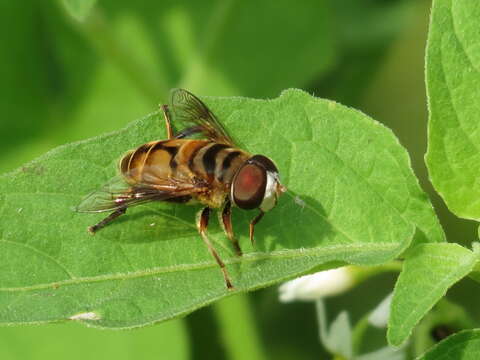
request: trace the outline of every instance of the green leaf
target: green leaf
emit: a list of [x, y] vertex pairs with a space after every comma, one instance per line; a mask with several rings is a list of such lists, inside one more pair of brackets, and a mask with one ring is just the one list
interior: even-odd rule
[[426, 60], [427, 83], [430, 113], [428, 147], [426, 159], [432, 182], [434, 186], [444, 199], [451, 211], [461, 217], [480, 220], [480, 184], [477, 180], [480, 172], [480, 130], [478, 116], [480, 109], [480, 52], [478, 26], [477, 20], [480, 16], [480, 7], [476, 1], [463, 0], [434, 1], [432, 13]]
[[442, 341], [421, 357], [418, 357], [417, 360], [476, 360], [479, 358], [480, 348], [480, 329], [473, 329], [471, 330], [466, 330], [453, 335]]
[[392, 303], [387, 336], [389, 343], [396, 346], [404, 342], [410, 334], [413, 328], [420, 320], [433, 306], [436, 302], [444, 296], [448, 288], [471, 272], [478, 258], [476, 254], [457, 244], [438, 243], [436, 244], [420, 244], [411, 251], [404, 264], [404, 268], [399, 277], [395, 287]]
[[[87, 193], [98, 188], [114, 175], [118, 159], [126, 151], [153, 139], [164, 138], [165, 131], [162, 117], [154, 113], [117, 132], [59, 148], [9, 174], [0, 177], [0, 322], [6, 324], [36, 323], [66, 319], [80, 313], [95, 313], [95, 320], [82, 320], [96, 326], [124, 328], [144, 325], [182, 315], [230, 294], [226, 289], [219, 269], [199, 237], [194, 224], [196, 207], [153, 202], [130, 209], [127, 214], [92, 237], [85, 229], [105, 216], [101, 214], [78, 214], [71, 210]], [[407, 154], [390, 131], [361, 113], [332, 102], [318, 99], [298, 90], [287, 90], [277, 99], [268, 101], [240, 98], [206, 98], [206, 102], [231, 132], [252, 152], [265, 154], [276, 161], [284, 183], [290, 190], [256, 228], [257, 249], [252, 249], [248, 239], [248, 221], [255, 215], [244, 211], [234, 211], [234, 228], [245, 253], [242, 259], [236, 257], [219, 226], [213, 220], [208, 232], [226, 265], [238, 292], [263, 287], [306, 272], [323, 263], [337, 261], [359, 264], [378, 264], [397, 257], [413, 241], [443, 241], [444, 236], [426, 196], [421, 190], [411, 170]]]
[[168, 322], [154, 327], [149, 327], [129, 332], [118, 332], [87, 328], [73, 323], [23, 327], [6, 327], [0, 328], [0, 359], [59, 360], [107, 359], [124, 360], [132, 359], [145, 360], [154, 358], [165, 359], [186, 360], [191, 358], [189, 348], [187, 328], [182, 320]]
[[97, 0], [63, 0], [63, 4], [71, 16], [75, 18], [76, 20], [81, 21], [85, 20], [85, 19], [95, 4]]

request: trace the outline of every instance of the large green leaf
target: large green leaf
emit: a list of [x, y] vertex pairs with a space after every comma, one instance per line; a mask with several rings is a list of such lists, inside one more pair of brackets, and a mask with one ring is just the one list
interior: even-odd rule
[[395, 287], [394, 296], [392, 301], [388, 332], [388, 340], [393, 345], [399, 345], [405, 341], [410, 334], [413, 328], [420, 320], [446, 292], [448, 288], [471, 272], [478, 259], [478, 255], [471, 251], [457, 244], [439, 243], [435, 244], [421, 244], [413, 249], [407, 257], [404, 264], [404, 268], [399, 277]]
[[459, 216], [472, 219], [480, 219], [480, 185], [478, 178], [480, 171], [480, 128], [478, 118], [480, 110], [480, 36], [478, 30], [478, 18], [480, 18], [480, 5], [477, 1], [463, 0], [436, 0], [433, 5], [426, 60], [427, 82], [430, 114], [427, 163], [433, 185], [445, 200], [450, 210]]
[[[228, 295], [219, 269], [198, 236], [194, 225], [195, 207], [157, 203], [138, 206], [93, 237], [85, 229], [102, 218], [102, 214], [77, 214], [71, 210], [84, 195], [100, 186], [115, 174], [117, 160], [125, 151], [153, 139], [164, 137], [165, 130], [160, 115], [154, 113], [117, 132], [58, 148], [0, 179], [0, 322], [7, 324], [33, 323], [59, 320], [86, 313], [93, 318], [79, 317], [90, 324], [103, 327], [131, 327], [175, 317]], [[234, 215], [234, 226], [245, 253], [242, 259], [236, 257], [217, 223], [212, 221], [210, 234], [228, 268], [237, 291], [256, 289], [308, 271], [318, 265], [335, 260], [359, 264], [378, 264], [398, 256], [410, 243], [444, 241], [444, 236], [426, 196], [420, 189], [411, 170], [407, 154], [390, 131], [361, 113], [332, 102], [318, 99], [298, 90], [288, 90], [273, 102], [241, 98], [210, 98], [204, 99], [232, 133], [243, 142], [250, 151], [272, 157], [278, 164], [283, 182], [290, 190], [256, 228], [257, 248], [253, 250], [248, 240], [248, 221], [255, 215], [237, 210]]]
[[480, 348], [480, 329], [474, 329], [472, 330], [466, 330], [453, 335], [438, 344], [422, 356], [418, 357], [417, 360], [476, 360], [479, 358]]

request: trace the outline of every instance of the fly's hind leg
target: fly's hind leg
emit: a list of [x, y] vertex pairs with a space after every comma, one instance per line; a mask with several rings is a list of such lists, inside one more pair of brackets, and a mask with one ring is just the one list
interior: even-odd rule
[[208, 238], [206, 232], [208, 225], [210, 213], [210, 208], [206, 207], [200, 211], [198, 220], [197, 224], [198, 230], [208, 249], [211, 254], [215, 259], [222, 271], [227, 289], [232, 291], [233, 286], [226, 268], [225, 265], [219, 256], [216, 250]]
[[98, 223], [92, 226], [88, 227], [88, 231], [93, 234], [94, 234], [99, 230], [114, 220], [118, 217], [126, 213], [126, 207], [124, 207], [116, 210], [109, 215]]
[[234, 236], [231, 220], [231, 204], [230, 200], [227, 200], [221, 214], [221, 218], [224, 226], [224, 230], [228, 238], [231, 240], [236, 253], [238, 256], [242, 256], [242, 251], [239, 245], [238, 241]]
[[167, 137], [169, 140], [174, 138], [172, 125], [171, 124], [170, 112], [169, 111], [168, 105], [161, 105], [161, 109], [163, 113], [166, 125], [167, 135]]

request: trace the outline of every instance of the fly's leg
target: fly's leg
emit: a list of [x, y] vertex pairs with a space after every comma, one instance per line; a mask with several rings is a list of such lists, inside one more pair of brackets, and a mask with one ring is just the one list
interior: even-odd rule
[[232, 225], [231, 220], [231, 204], [230, 200], [227, 200], [221, 214], [222, 221], [224, 226], [224, 230], [228, 238], [231, 240], [236, 253], [238, 256], [242, 256], [242, 251], [239, 245], [238, 240], [234, 237]]
[[221, 269], [223, 274], [226, 286], [228, 290], [232, 290], [233, 286], [226, 268], [224, 263], [220, 258], [216, 250], [208, 238], [206, 232], [208, 225], [210, 213], [210, 208], [206, 207], [200, 211], [198, 220], [197, 224], [198, 230], [202, 238], [207, 246], [210, 253], [214, 257]]
[[167, 138], [168, 140], [173, 139], [181, 139], [202, 132], [202, 127], [200, 126], [193, 126], [185, 129], [174, 135], [173, 130], [171, 123], [171, 118], [169, 109], [168, 105], [161, 105], [161, 109], [163, 113], [166, 125], [167, 134]]
[[195, 134], [201, 133], [203, 129], [202, 128], [201, 126], [192, 126], [181, 131], [176, 135], [175, 136], [176, 139], [181, 139], [186, 137], [191, 136]]
[[88, 231], [93, 234], [97, 232], [99, 230], [118, 217], [126, 213], [126, 207], [123, 208], [117, 209], [117, 210], [113, 212], [108, 216], [95, 225], [88, 227]]
[[171, 124], [170, 111], [169, 113], [168, 105], [161, 105], [161, 109], [163, 113], [166, 125], [167, 135], [167, 137], [169, 140], [174, 138], [173, 131]]
[[250, 240], [252, 244], [252, 246], [255, 246], [254, 235], [254, 226], [261, 220], [265, 213], [262, 211], [253, 219], [252, 220], [249, 225], [249, 230]]

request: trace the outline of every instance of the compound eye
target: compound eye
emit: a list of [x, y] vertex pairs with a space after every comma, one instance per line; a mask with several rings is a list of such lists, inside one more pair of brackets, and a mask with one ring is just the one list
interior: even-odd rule
[[251, 209], [258, 208], [262, 202], [265, 192], [267, 178], [265, 169], [262, 168], [254, 164], [245, 164], [239, 171], [234, 180], [232, 189], [233, 201], [239, 207], [243, 209]]

